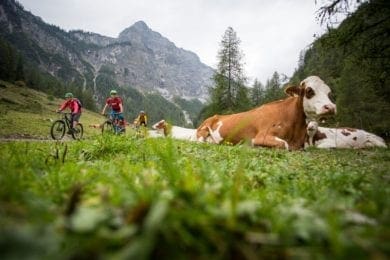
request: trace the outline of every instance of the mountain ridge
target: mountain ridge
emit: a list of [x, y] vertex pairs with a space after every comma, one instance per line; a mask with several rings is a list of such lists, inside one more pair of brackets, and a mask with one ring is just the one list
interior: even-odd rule
[[[68, 84], [79, 86], [84, 91], [92, 92], [98, 108], [103, 104], [110, 89], [116, 88], [126, 96], [127, 90], [136, 89], [145, 95], [152, 94], [157, 94], [173, 102], [176, 96], [187, 100], [195, 99], [205, 102], [208, 98], [208, 88], [211, 84], [211, 78], [214, 72], [212, 68], [202, 63], [195, 53], [178, 47], [167, 38], [154, 31], [143, 21], [139, 21], [122, 30], [116, 38], [79, 30], [66, 31], [57, 26], [48, 24], [41, 18], [24, 9], [20, 3], [14, 0], [2, 0], [0, 4], [0, 37], [13, 45], [25, 60], [37, 68]], [[192, 118], [197, 116], [192, 114]]]
[[[139, 21], [126, 28], [115, 38], [102, 35], [92, 32], [85, 32], [81, 30], [71, 30], [67, 32], [57, 26], [47, 24], [40, 18], [24, 10], [23, 6], [12, 0], [5, 0], [0, 6], [0, 19], [1, 27], [5, 29], [1, 34], [13, 42], [32, 41], [36, 50], [17, 47], [27, 54], [27, 58], [38, 64], [43, 69], [53, 75], [69, 81], [68, 77], [63, 78], [59, 72], [53, 68], [50, 59], [46, 61], [37, 55], [36, 49], [41, 49], [52, 55], [59, 55], [76, 68], [80, 75], [74, 75], [75, 82], [86, 81], [87, 74], [96, 73], [102, 65], [108, 65], [113, 67], [117, 74], [116, 79], [119, 85], [128, 85], [142, 91], [145, 87], [148, 90], [156, 90], [161, 93], [168, 93], [167, 97], [179, 96], [193, 98], [207, 98], [207, 91], [213, 71], [213, 69], [202, 63], [195, 53], [176, 47], [174, 43], [148, 27], [144, 21]], [[126, 69], [130, 72], [125, 78], [122, 74]], [[84, 86], [92, 85], [92, 82], [83, 82]], [[149, 74], [147, 78], [141, 76], [144, 72]], [[91, 67], [84, 62], [88, 63], [95, 69], [90, 71]], [[16, 35], [22, 38], [14, 40]], [[159, 91], [162, 88], [168, 91]]]

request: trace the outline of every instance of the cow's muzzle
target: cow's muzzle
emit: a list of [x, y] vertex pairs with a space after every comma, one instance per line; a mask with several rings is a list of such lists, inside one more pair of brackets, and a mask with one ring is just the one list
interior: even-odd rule
[[323, 106], [321, 111], [321, 115], [323, 116], [328, 115], [335, 115], [337, 111], [336, 110], [336, 105], [332, 104], [327, 104]]

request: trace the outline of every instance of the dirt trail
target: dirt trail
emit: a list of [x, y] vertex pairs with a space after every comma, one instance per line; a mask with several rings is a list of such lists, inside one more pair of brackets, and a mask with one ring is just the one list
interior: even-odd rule
[[[13, 135], [1, 136], [0, 137], [0, 142], [13, 142], [17, 141], [34, 142], [54, 142], [57, 140], [53, 140], [51, 137], [47, 136], [48, 137], [42, 136], [35, 136], [27, 134], [11, 134]], [[66, 141], [75, 140], [70, 136], [63, 136], [65, 137], [61, 140], [59, 141]]]

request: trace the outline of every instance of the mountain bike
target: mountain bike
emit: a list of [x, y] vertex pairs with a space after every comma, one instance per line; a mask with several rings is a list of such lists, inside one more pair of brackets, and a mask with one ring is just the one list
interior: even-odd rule
[[143, 138], [147, 136], [147, 131], [148, 131], [146, 126], [145, 125], [141, 125], [137, 123], [137, 124], [134, 125], [134, 128], [136, 136], [137, 137]]
[[119, 134], [125, 133], [126, 129], [125, 128], [124, 120], [119, 118], [119, 114], [121, 113], [112, 112], [107, 114], [106, 115], [107, 119], [102, 125], [102, 134], [108, 133]]
[[57, 120], [52, 123], [50, 134], [51, 132], [51, 137], [55, 140], [60, 140], [64, 137], [65, 133], [67, 133], [71, 135], [75, 140], [79, 140], [82, 138], [83, 134], [83, 125], [79, 122], [73, 130], [72, 131], [71, 124], [71, 113], [59, 112], [61, 114], [62, 118]]

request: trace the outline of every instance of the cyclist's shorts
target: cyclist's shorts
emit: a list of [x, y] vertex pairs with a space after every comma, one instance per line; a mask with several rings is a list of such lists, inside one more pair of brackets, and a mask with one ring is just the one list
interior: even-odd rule
[[75, 113], [77, 114], [73, 114], [72, 113], [71, 118], [72, 123], [74, 121], [79, 122], [79, 121], [81, 114], [82, 113]]
[[119, 113], [115, 116], [120, 120], [124, 120], [124, 118], [123, 113], [121, 113], [114, 111], [114, 113]]

